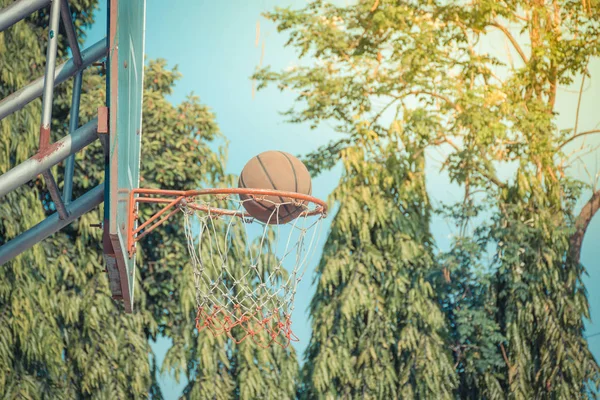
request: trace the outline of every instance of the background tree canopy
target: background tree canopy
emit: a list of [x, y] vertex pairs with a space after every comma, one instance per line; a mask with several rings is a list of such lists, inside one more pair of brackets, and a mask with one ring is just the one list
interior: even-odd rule
[[[304, 383], [308, 397], [388, 397], [538, 398], [543, 397], [574, 398], [593, 396], [588, 389], [598, 383], [598, 367], [583, 336], [583, 318], [590, 317], [579, 260], [582, 233], [599, 204], [597, 192], [578, 219], [573, 212], [583, 184], [568, 178], [564, 145], [576, 137], [596, 132], [558, 131], [555, 124], [557, 87], [571, 83], [576, 75], [587, 74], [588, 61], [599, 54], [600, 9], [581, 1], [478, 1], [474, 2], [418, 1], [401, 2], [378, 0], [339, 6], [322, 1], [312, 1], [302, 10], [278, 9], [265, 15], [290, 37], [288, 43], [310, 62], [279, 72], [264, 67], [255, 74], [260, 89], [270, 84], [297, 94], [297, 104], [286, 113], [291, 123], [333, 123], [344, 137], [308, 155], [307, 162], [316, 173], [340, 160], [346, 165], [343, 179], [332, 198], [341, 204], [319, 269], [318, 290], [311, 309], [314, 333], [306, 360]], [[411, 238], [417, 246], [432, 246], [431, 239], [395, 222], [398, 211], [412, 219], [420, 213], [442, 212], [456, 221], [457, 233], [451, 251], [432, 258], [428, 267], [420, 265], [426, 258], [395, 240], [387, 252], [376, 223], [381, 222], [389, 235], [395, 230]], [[425, 171], [426, 153], [438, 148], [444, 156], [442, 167], [453, 181], [465, 188], [463, 201], [449, 205], [434, 211], [425, 194], [415, 198], [413, 190], [401, 190]], [[481, 50], [493, 30], [501, 33], [510, 49], [504, 59]], [[355, 333], [368, 329], [386, 335], [387, 357], [375, 355], [383, 346]], [[376, 180], [364, 172], [379, 168], [375, 165], [395, 165]], [[415, 165], [414, 171], [394, 183], [406, 165]], [[421, 342], [434, 332], [435, 346], [427, 349]], [[438, 310], [423, 308], [435, 297], [438, 301]], [[403, 313], [423, 312], [431, 321]], [[410, 276], [408, 290], [400, 284], [404, 276]], [[413, 365], [420, 361], [429, 363], [426, 371]], [[387, 261], [386, 273], [378, 273], [380, 263]], [[365, 272], [355, 263], [367, 259]], [[494, 256], [491, 265], [483, 260], [491, 252]], [[427, 232], [427, 218], [417, 220]], [[446, 368], [449, 351], [454, 368]], [[354, 392], [350, 382], [363, 381]], [[331, 331], [323, 326], [325, 321], [333, 321]], [[342, 295], [348, 289], [361, 296]], [[370, 195], [361, 195], [363, 183]], [[400, 202], [391, 211], [382, 208]], [[424, 281], [432, 290], [420, 290]], [[377, 362], [367, 362], [366, 353]], [[399, 300], [403, 307], [391, 306]], [[417, 253], [419, 262], [410, 260]]]
[[[264, 68], [254, 74], [260, 89], [272, 84], [298, 95], [294, 107], [285, 113], [291, 123], [334, 124], [341, 138], [305, 156], [313, 175], [341, 163], [344, 173], [329, 202], [338, 206], [316, 275], [317, 290], [310, 307], [313, 334], [301, 369], [293, 349], [265, 349], [194, 331], [195, 297], [182, 222], [175, 218], [145, 238], [139, 255], [135, 315], [125, 315], [121, 305], [111, 299], [101, 253], [101, 231], [89, 226], [102, 220], [102, 206], [0, 268], [0, 398], [163, 398], [156, 376], [161, 372], [149, 343], [161, 335], [173, 341], [161, 368], [187, 378], [183, 396], [190, 399], [317, 398], [469, 398], [476, 399], [593, 398], [600, 374], [583, 333], [589, 310], [579, 255], [585, 229], [600, 205], [599, 191], [575, 215], [575, 204], [590, 187], [570, 177], [566, 144], [598, 131], [558, 130], [557, 89], [583, 74], [600, 49], [600, 11], [594, 2], [577, 0], [427, 1], [368, 0], [340, 6], [314, 0], [300, 10], [277, 9], [266, 14], [298, 51], [303, 64], [281, 71]], [[177, 105], [168, 99], [181, 74], [162, 60], [148, 60], [145, 72], [141, 185], [179, 189], [235, 185], [236, 178], [226, 173], [227, 148], [213, 113], [193, 94]], [[0, 99], [43, 74], [48, 18], [44, 9], [0, 34]], [[0, 205], [0, 245], [54, 212], [42, 178], [10, 193]], [[0, 124], [0, 174], [37, 152], [41, 103], [38, 99]], [[76, 155], [74, 199], [104, 181], [102, 148], [98, 142]], [[426, 185], [432, 152], [443, 154], [442, 169], [465, 193], [460, 202], [433, 206]], [[104, 70], [95, 67], [85, 71], [80, 124], [93, 118], [106, 95]], [[53, 113], [53, 141], [67, 134], [72, 83], [58, 86]], [[431, 232], [432, 216], [443, 215], [456, 227], [449, 251], [439, 251]], [[70, 0], [80, 39], [93, 21], [96, 0]], [[487, 53], [483, 45], [495, 34], [509, 49], [503, 58]], [[60, 34], [59, 58], [67, 58], [65, 38]], [[247, 245], [237, 236], [231, 247]], [[0, 10], [12, 2], [0, 0]], [[52, 171], [62, 177], [62, 165]]]

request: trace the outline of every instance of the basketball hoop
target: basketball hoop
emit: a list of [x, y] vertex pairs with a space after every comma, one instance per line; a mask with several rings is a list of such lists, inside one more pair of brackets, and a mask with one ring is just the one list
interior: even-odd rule
[[[322, 220], [326, 216], [327, 206], [323, 201], [305, 194], [275, 190], [240, 188], [223, 188], [192, 191], [137, 189], [131, 192], [129, 205], [130, 217], [129, 221], [128, 252], [133, 257], [138, 241], [176, 214], [182, 214], [189, 255], [191, 260], [197, 307], [196, 328], [200, 331], [207, 330], [216, 335], [228, 335], [236, 344], [251, 338], [258, 346], [265, 347], [275, 344], [285, 347], [298, 339], [291, 330], [291, 319], [297, 287], [316, 249]], [[245, 202], [270, 203], [273, 211], [267, 221], [260, 221], [245, 211]], [[141, 204], [158, 204], [163, 207], [141, 224], [138, 211]], [[288, 206], [295, 210], [302, 208], [299, 216], [289, 221]]]

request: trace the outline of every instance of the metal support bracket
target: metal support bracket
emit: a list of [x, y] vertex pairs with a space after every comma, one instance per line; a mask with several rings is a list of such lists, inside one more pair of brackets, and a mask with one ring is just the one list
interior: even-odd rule
[[[21, 109], [36, 98], [42, 96], [42, 114], [39, 132], [39, 150], [34, 156], [0, 175], [0, 198], [20, 186], [42, 175], [57, 212], [51, 215], [37, 225], [11, 240], [0, 247], [0, 266], [65, 226], [103, 201], [105, 184], [100, 185], [72, 202], [74, 163], [74, 154], [98, 138], [96, 118], [80, 128], [78, 119], [83, 69], [99, 61], [108, 56], [108, 39], [104, 38], [82, 52], [79, 46], [76, 30], [68, 0], [16, 0], [0, 11], [0, 32], [6, 29], [46, 6], [51, 8], [44, 13], [49, 16], [45, 74], [0, 101], [0, 120]], [[54, 87], [75, 75], [70, 119], [69, 134], [52, 144], [51, 128]], [[71, 59], [57, 66], [58, 37], [61, 20], [72, 55]], [[64, 180], [64, 192], [62, 197], [51, 168], [67, 157]], [[107, 155], [107, 140], [102, 141]], [[100, 135], [100, 139], [107, 139], [108, 135]]]
[[97, 128], [97, 120], [94, 119], [81, 127], [71, 134], [66, 136], [48, 147], [44, 153], [38, 153], [0, 176], [0, 199], [8, 193], [20, 186], [34, 179], [39, 175], [65, 159], [70, 155], [77, 152], [98, 139], [96, 132]]
[[55, 0], [60, 2], [60, 9], [63, 25], [65, 29], [68, 42], [73, 55], [74, 63], [79, 70], [83, 64], [83, 62], [78, 43], [72, 18], [72, 14], [69, 5], [68, 0]]
[[[26, 86], [13, 93], [0, 101], [0, 120], [13, 113], [21, 109], [35, 99], [42, 95], [44, 82], [44, 76], [38, 78]], [[83, 62], [82, 69], [87, 67], [96, 61], [106, 56], [108, 52], [108, 40], [104, 38], [82, 52]], [[71, 59], [56, 68], [54, 79], [55, 86], [64, 82], [69, 78], [73, 77], [79, 70], [75, 64], [74, 59]]]
[[105, 106], [103, 106], [98, 108], [98, 134], [108, 134], [109, 132], [109, 108]]
[[67, 219], [60, 219], [58, 213], [54, 213], [38, 224], [14, 238], [0, 247], [0, 265], [4, 264], [54, 233], [60, 230], [82, 215], [90, 211], [103, 202], [104, 198], [104, 182], [77, 199], [67, 206], [67, 210], [69, 215]]
[[[54, 81], [58, 43], [58, 36], [60, 17], [60, 8], [63, 0], [56, 0], [51, 4], [49, 31], [45, 73], [42, 102], [42, 117], [40, 129], [39, 148], [38, 154], [45, 152], [50, 147], [51, 135], [51, 128], [52, 110], [54, 87]], [[66, 220], [68, 215], [59, 190], [55, 180], [49, 168], [42, 173], [47, 187], [53, 202], [59, 215], [60, 219]]]
[[57, 185], [53, 175], [50, 170], [45, 170], [42, 174], [51, 197], [55, 205], [57, 211], [59, 215], [60, 219], [65, 220], [68, 218], [68, 213], [63, 202], [61, 198], [60, 192]]
[[9, 5], [0, 11], [0, 32], [3, 31], [16, 23], [49, 4], [52, 0], [19, 0]]
[[[80, 101], [82, 82], [82, 72], [80, 71], [75, 77], [74, 82], [71, 106], [70, 115], [69, 134], [71, 135], [78, 129], [79, 121], [79, 115]], [[69, 204], [72, 199], [72, 194], [75, 159], [75, 155], [73, 152], [67, 159], [65, 165], [63, 195], [64, 204]]]

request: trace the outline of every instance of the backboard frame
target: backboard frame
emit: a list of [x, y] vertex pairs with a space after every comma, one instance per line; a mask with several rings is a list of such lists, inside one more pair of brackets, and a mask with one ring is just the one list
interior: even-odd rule
[[107, 73], [107, 96], [109, 112], [109, 138], [108, 153], [106, 159], [105, 213], [103, 245], [108, 275], [113, 298], [123, 300], [126, 313], [133, 313], [136, 262], [135, 255], [129, 255], [127, 249], [127, 239], [130, 192], [139, 187], [142, 127], [142, 112], [144, 68], [146, 0], [110, 0], [109, 9], [109, 49]]

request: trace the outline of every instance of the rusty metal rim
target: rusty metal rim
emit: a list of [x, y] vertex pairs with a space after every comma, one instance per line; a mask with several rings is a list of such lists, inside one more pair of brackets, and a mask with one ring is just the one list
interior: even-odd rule
[[[315, 197], [300, 193], [270, 189], [238, 188], [213, 188], [197, 190], [178, 191], [174, 190], [150, 189], [144, 189], [141, 188], [132, 190], [132, 194], [136, 202], [171, 203], [173, 199], [139, 197], [135, 198], [135, 194], [142, 195], [157, 195], [182, 197], [186, 199], [190, 199], [203, 196], [216, 195], [230, 195], [234, 194], [258, 197], [267, 196], [273, 196], [313, 203], [317, 206], [314, 210], [300, 214], [305, 216], [322, 215], [326, 215], [328, 207], [325, 202]], [[188, 206], [191, 208], [217, 215], [225, 215], [251, 218], [250, 214], [233, 210], [190, 204]]]
[[[213, 195], [244, 195], [259, 198], [265, 196], [273, 196], [312, 203], [316, 206], [313, 210], [303, 212], [299, 216], [307, 217], [316, 215], [325, 216], [328, 208], [325, 202], [315, 197], [300, 193], [267, 189], [239, 188], [215, 188], [196, 190], [179, 191], [175, 190], [149, 189], [138, 188], [130, 191], [128, 226], [128, 251], [131, 258], [135, 252], [135, 244], [142, 238], [157, 227], [161, 225], [179, 210], [178, 206], [183, 205], [193, 209], [217, 216], [225, 215], [253, 219], [249, 213], [240, 211], [207, 206], [193, 203], [194, 198]], [[167, 204], [163, 208], [137, 228], [134, 226], [138, 218], [136, 205], [140, 203], [150, 203]], [[147, 196], [163, 196], [161, 197], [145, 197]]]

